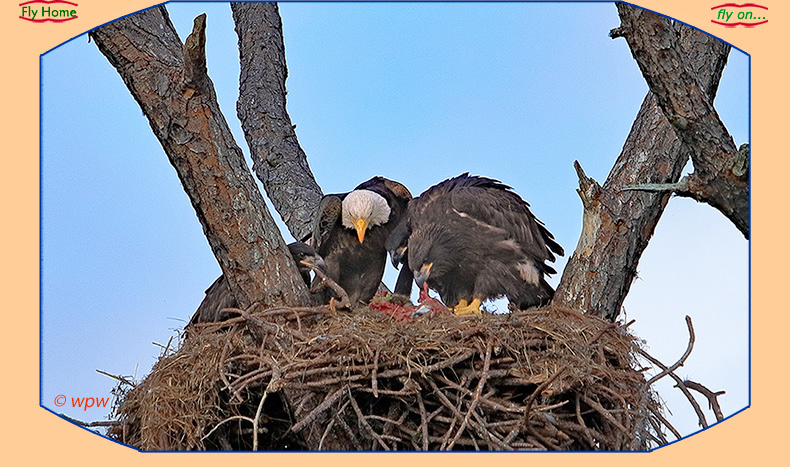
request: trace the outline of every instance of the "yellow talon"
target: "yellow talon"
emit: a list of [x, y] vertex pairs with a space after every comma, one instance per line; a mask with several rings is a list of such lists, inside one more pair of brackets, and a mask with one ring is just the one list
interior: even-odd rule
[[474, 298], [472, 302], [467, 305], [467, 301], [462, 299], [454, 309], [454, 314], [460, 316], [470, 315], [474, 314], [481, 315], [480, 306], [482, 303], [480, 299]]

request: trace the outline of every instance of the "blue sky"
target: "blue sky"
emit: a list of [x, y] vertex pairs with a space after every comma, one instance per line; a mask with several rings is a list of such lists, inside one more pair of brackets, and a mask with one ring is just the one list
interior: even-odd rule
[[[406, 184], [415, 195], [441, 180], [466, 171], [504, 180], [526, 199], [568, 252], [556, 265], [560, 272], [579, 239], [582, 212], [572, 162], [578, 159], [588, 174], [603, 183], [624, 142], [647, 88], [624, 40], [610, 40], [607, 32], [620, 23], [612, 3], [391, 4], [281, 3], [288, 69], [288, 109], [315, 176], [325, 192], [343, 192], [378, 173]], [[104, 419], [107, 409], [70, 409], [70, 397], [107, 396], [115, 383], [95, 370], [142, 377], [156, 360], [160, 349], [188, 320], [207, 288], [220, 272], [185, 193], [141, 111], [110, 64], [84, 34], [42, 56], [42, 405], [82, 420]], [[698, 346], [680, 374], [727, 393], [721, 400], [726, 415], [748, 404], [748, 244], [726, 219], [710, 207], [685, 199], [672, 199], [639, 266], [639, 275], [624, 306], [637, 334], [647, 341], [649, 351], [669, 365], [686, 350], [685, 314], [694, 320]], [[239, 146], [249, 153], [235, 114], [239, 70], [236, 37], [227, 3], [169, 3], [168, 10], [183, 40], [198, 13], [207, 12], [207, 62], [221, 105]], [[733, 49], [715, 105], [737, 144], [748, 141], [748, 56]], [[686, 434], [696, 430], [695, 415], [669, 383], [661, 389], [678, 428]], [[56, 409], [52, 401], [59, 394], [67, 395], [68, 406]], [[392, 286], [396, 275], [389, 269], [384, 279]]]

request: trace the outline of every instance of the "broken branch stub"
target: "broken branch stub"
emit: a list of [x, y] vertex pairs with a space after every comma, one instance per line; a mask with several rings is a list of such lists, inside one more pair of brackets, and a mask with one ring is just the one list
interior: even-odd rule
[[[677, 183], [689, 157], [689, 152], [657, 104], [656, 96], [649, 91], [642, 104], [621, 152], [602, 186], [584, 174], [579, 165], [575, 164], [580, 180], [580, 195], [584, 204], [583, 228], [577, 247], [565, 268], [554, 298], [554, 303], [613, 320], [619, 315], [622, 304], [636, 275], [638, 262], [651, 237], [671, 194], [664, 191], [655, 192], [635, 191], [626, 188], [647, 183], [664, 185]], [[705, 85], [709, 98], [714, 98], [730, 47], [713, 37], [676, 22], [673, 27], [683, 50], [693, 64], [693, 71]], [[643, 34], [626, 28], [619, 28], [611, 33], [613, 37], [626, 34]]]

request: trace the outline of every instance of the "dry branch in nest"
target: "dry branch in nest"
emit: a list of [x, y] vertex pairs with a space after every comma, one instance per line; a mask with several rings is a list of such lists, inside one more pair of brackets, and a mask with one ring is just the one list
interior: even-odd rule
[[177, 351], [160, 359], [146, 379], [125, 395], [115, 414], [120, 424], [109, 429], [110, 436], [142, 450], [642, 450], [666, 442], [662, 431], [666, 426], [657, 401], [648, 386], [637, 361], [638, 342], [621, 326], [565, 309], [555, 308], [461, 318], [451, 315], [424, 316], [412, 322], [400, 322], [366, 309], [351, 314], [320, 307], [236, 310], [241, 315], [221, 323], [203, 323], [195, 327]]

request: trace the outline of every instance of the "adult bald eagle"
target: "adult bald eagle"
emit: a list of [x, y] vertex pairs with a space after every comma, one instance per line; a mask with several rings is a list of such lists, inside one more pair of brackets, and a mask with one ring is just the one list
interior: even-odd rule
[[454, 306], [456, 314], [480, 313], [479, 307], [482, 301], [506, 296], [512, 305], [521, 309], [546, 304], [552, 297], [554, 292], [543, 277], [557, 272], [544, 261], [555, 261], [554, 254], [563, 255], [564, 251], [541, 221], [532, 214], [527, 203], [508, 186], [496, 180], [465, 174], [446, 180], [428, 189], [409, 204], [406, 221], [393, 232], [388, 243], [394, 261], [407, 259], [419, 287], [426, 281], [429, 287], [437, 291], [447, 306]]
[[[387, 254], [385, 243], [390, 232], [399, 222], [404, 215], [412, 195], [405, 186], [395, 181], [378, 176], [360, 184], [349, 193], [324, 195], [320, 203], [315, 217], [312, 237], [314, 246], [325, 261], [326, 274], [346, 291], [352, 306], [369, 301], [376, 292], [383, 276]], [[411, 290], [411, 271], [407, 269], [398, 280], [400, 289], [396, 287], [396, 293], [409, 294]]]
[[[201, 322], [215, 322], [223, 320], [221, 311], [225, 308], [238, 308], [238, 302], [229, 287], [227, 280], [223, 274], [214, 281], [205, 292], [205, 296], [190, 320], [189, 324]], [[311, 267], [324, 268], [324, 261], [313, 248], [302, 242], [294, 242], [287, 245], [299, 272], [306, 285], [310, 286], [311, 276], [310, 278]]]

